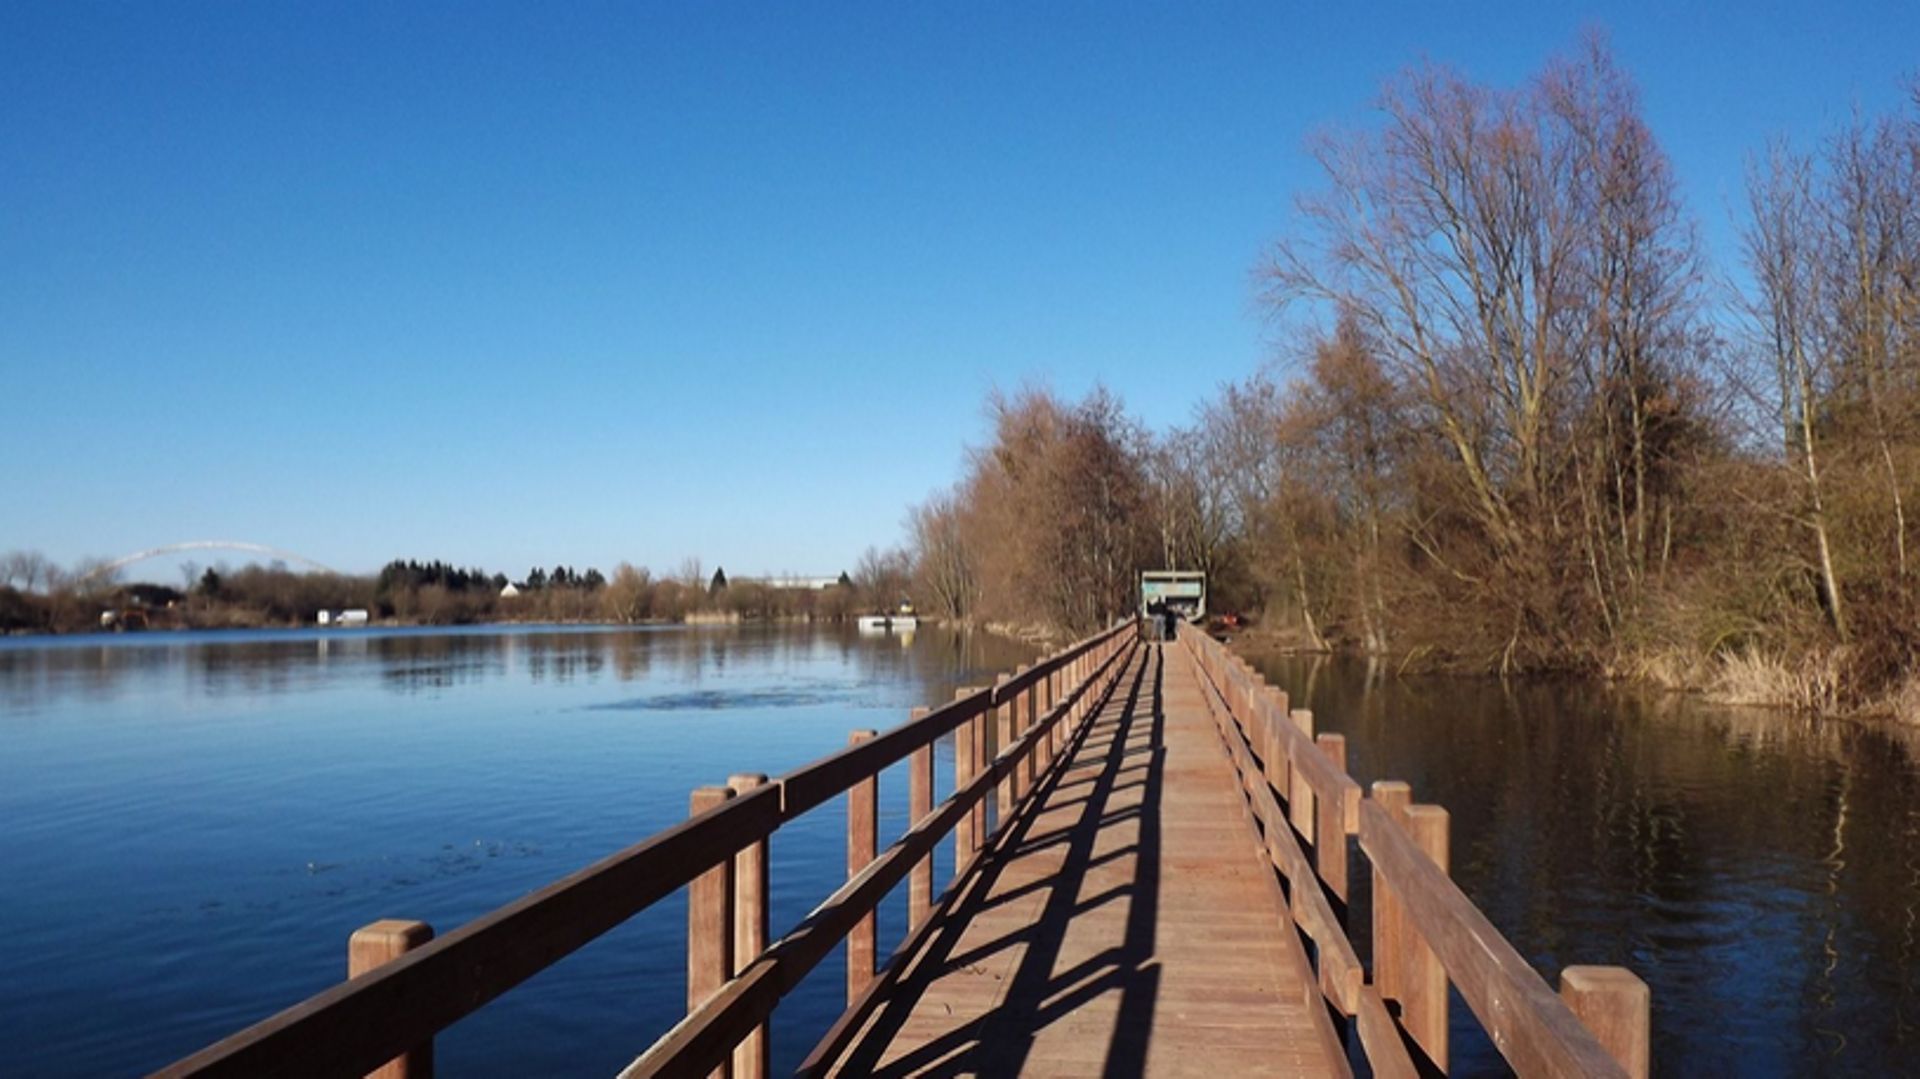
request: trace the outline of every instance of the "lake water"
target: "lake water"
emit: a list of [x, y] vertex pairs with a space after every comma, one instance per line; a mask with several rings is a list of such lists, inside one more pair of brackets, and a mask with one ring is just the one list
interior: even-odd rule
[[[0, 1036], [7, 1075], [128, 1074], [154, 1068], [331, 984], [342, 975], [348, 933], [377, 917], [422, 918], [444, 932], [684, 817], [689, 789], [740, 771], [782, 772], [844, 745], [850, 729], [896, 725], [907, 711], [1032, 657], [999, 638], [922, 631], [909, 643], [827, 627], [231, 633], [0, 641]], [[1691, 699], [1578, 684], [1397, 677], [1363, 663], [1276, 658], [1264, 670], [1348, 739], [1356, 779], [1399, 778], [1452, 812], [1453, 875], [1524, 954], [1549, 973], [1576, 962], [1626, 964], [1653, 988], [1656, 1071], [1669, 1076], [1920, 1073], [1920, 769], [1909, 732], [1707, 706]], [[436, 1044], [443, 1074], [612, 1074], [683, 1013], [685, 905], [666, 900], [443, 1034]], [[844, 820], [838, 799], [779, 831], [771, 845], [775, 933], [796, 922], [844, 876]], [[775, 1064], [790, 1069], [840, 1010], [844, 974], [836, 954], [779, 1010]], [[1455, 1074], [1497, 1072], [1498, 1060], [1456, 999]], [[882, 778], [883, 837], [904, 829], [904, 775]], [[905, 932], [899, 896], [882, 911], [883, 948]], [[951, 781], [951, 760], [942, 746], [940, 795]], [[1364, 885], [1354, 915], [1364, 940]]]
[[[517, 629], [458, 631], [305, 631], [0, 640], [0, 1038], [6, 1075], [131, 1074], [157, 1067], [339, 981], [351, 930], [381, 917], [421, 918], [444, 932], [686, 817], [689, 790], [743, 770], [778, 774], [843, 746], [851, 729], [896, 726], [908, 711], [1033, 657], [1025, 647], [997, 638], [922, 630], [909, 641], [832, 628]], [[442, 1034], [435, 1046], [443, 1075], [613, 1074], [684, 1013], [684, 900], [676, 896], [631, 921]], [[779, 831], [770, 845], [774, 933], [792, 926], [844, 879], [844, 803], [837, 799]], [[774, 1032], [775, 1064], [791, 1069], [841, 1009], [845, 975], [837, 954], [780, 1008]], [[882, 837], [905, 829], [904, 770], [882, 778]], [[883, 948], [904, 935], [904, 899], [897, 895], [881, 916]], [[952, 781], [950, 748], [941, 747], [939, 796]]]
[[[1710, 706], [1691, 698], [1570, 682], [1503, 683], [1486, 679], [1398, 678], [1363, 662], [1286, 658], [1261, 661], [1264, 674], [1315, 713], [1319, 728], [1347, 735], [1350, 772], [1364, 784], [1383, 777], [1411, 782], [1415, 798], [1450, 810], [1452, 875], [1516, 947], [1556, 984], [1559, 969], [1576, 963], [1624, 964], [1650, 983], [1653, 1003], [1653, 1058], [1657, 1075], [1920, 1075], [1920, 775], [1913, 731]], [[1456, 993], [1452, 1029], [1457, 1075], [1497, 1072], [1500, 1063]], [[1362, 929], [1368, 900], [1363, 890], [1354, 901], [1355, 926]]]

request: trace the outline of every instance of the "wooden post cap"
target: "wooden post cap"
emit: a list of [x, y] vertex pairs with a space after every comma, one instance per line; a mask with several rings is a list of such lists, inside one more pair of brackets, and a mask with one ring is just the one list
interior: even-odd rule
[[1450, 814], [1443, 806], [1428, 804], [1417, 804], [1406, 807], [1404, 824], [1419, 846], [1442, 871], [1448, 871], [1450, 866]]
[[1404, 808], [1411, 803], [1411, 788], [1408, 782], [1397, 780], [1376, 780], [1371, 785], [1371, 795], [1377, 801], [1390, 808]]
[[1561, 972], [1560, 996], [1631, 1079], [1646, 1079], [1650, 1069], [1650, 990], [1644, 981], [1627, 969], [1613, 966], [1569, 966]]
[[721, 805], [735, 796], [735, 791], [728, 786], [705, 786], [693, 789], [690, 796], [690, 813], [696, 815]]
[[349, 942], [349, 978], [354, 977], [374, 969], [431, 941], [434, 933], [427, 923], [414, 920], [380, 919], [354, 931]]

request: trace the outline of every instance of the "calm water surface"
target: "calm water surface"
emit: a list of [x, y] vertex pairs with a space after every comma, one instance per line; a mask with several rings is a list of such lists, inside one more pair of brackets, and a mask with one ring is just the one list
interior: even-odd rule
[[[907, 642], [834, 629], [760, 627], [725, 629], [267, 632], [0, 641], [0, 1035], [6, 1075], [129, 1074], [154, 1068], [338, 981], [350, 931], [379, 917], [420, 918], [443, 932], [683, 818], [690, 789], [740, 771], [782, 772], [844, 745], [851, 728], [895, 726], [909, 710], [1032, 657], [1023, 647], [995, 638], [923, 631]], [[436, 1044], [443, 1074], [612, 1074], [683, 1014], [685, 903], [678, 896], [639, 916], [445, 1033]], [[838, 799], [781, 830], [771, 843], [775, 933], [795, 924], [844, 877], [844, 812]], [[791, 1068], [840, 1010], [845, 976], [836, 955], [781, 1007], [775, 1029], [776, 1064]], [[904, 771], [882, 779], [882, 835], [905, 829]], [[904, 934], [903, 897], [882, 911], [882, 942]]]
[[[1269, 679], [1314, 710], [1319, 728], [1346, 734], [1354, 778], [1409, 780], [1417, 801], [1440, 803], [1452, 813], [1452, 875], [1514, 944], [1544, 972], [1579, 963], [1628, 965], [1652, 987], [1655, 1071], [1670, 1076], [1920, 1074], [1920, 775], [1913, 732], [1711, 706], [1688, 698], [1575, 683], [1502, 684], [1491, 680], [1396, 677], [1364, 663], [1288, 658], [1261, 662]], [[1499, 1062], [1456, 994], [1452, 1035], [1457, 1075], [1499, 1072]], [[1354, 903], [1356, 925], [1364, 922], [1367, 898]]]

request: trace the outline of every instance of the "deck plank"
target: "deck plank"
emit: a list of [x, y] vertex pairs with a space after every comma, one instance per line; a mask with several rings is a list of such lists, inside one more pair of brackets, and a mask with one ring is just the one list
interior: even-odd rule
[[1234, 780], [1185, 648], [1149, 646], [1134, 656], [1118, 692], [1075, 743], [1069, 762], [986, 866], [979, 886], [946, 914], [946, 921], [873, 1010], [835, 1069], [848, 1075], [1346, 1075], [1349, 1071], [1287, 913], [1254, 846]]

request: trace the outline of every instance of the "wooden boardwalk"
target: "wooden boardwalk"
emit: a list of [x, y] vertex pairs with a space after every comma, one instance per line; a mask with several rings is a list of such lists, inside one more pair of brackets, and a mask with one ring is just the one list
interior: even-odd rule
[[[378, 920], [349, 940], [349, 978], [161, 1069], [164, 1078], [367, 1075], [430, 1079], [435, 1035], [640, 912], [682, 890], [687, 894], [687, 1013], [622, 1071], [623, 1079], [763, 1079], [771, 1073], [769, 1022], [780, 1001], [837, 949], [846, 954], [849, 1006], [800, 1069], [807, 1075], [1351, 1075], [1345, 1044], [1381, 1079], [1446, 1073], [1454, 994], [1519, 1076], [1647, 1079], [1651, 1000], [1645, 983], [1622, 967], [1564, 967], [1557, 993], [1448, 876], [1449, 819], [1443, 807], [1415, 803], [1408, 783], [1379, 779], [1365, 792], [1345, 770], [1346, 746], [1223, 645], [1184, 625], [1177, 645], [1139, 644], [1137, 622], [1119, 622], [883, 732], [854, 730], [847, 747], [774, 779], [748, 772], [691, 792], [692, 817], [438, 937], [421, 921]], [[770, 935], [767, 850], [782, 826], [830, 803], [845, 805], [848, 845], [847, 881], [777, 939]], [[912, 823], [881, 844], [878, 783], [895, 764], [907, 770]], [[904, 885], [914, 928], [899, 953], [880, 963], [875, 908]], [[1340, 911], [1359, 873], [1369, 874], [1370, 959], [1364, 965]], [[935, 903], [931, 855], [950, 840], [964, 865]], [[952, 737], [952, 793], [934, 800], [934, 745]]]
[[1234, 769], [1223, 748], [1188, 649], [1168, 646], [1137, 649], [1114, 695], [1070, 747], [1070, 760], [986, 856], [975, 882], [942, 917], [940, 927], [889, 988], [837, 1065], [843, 1075], [1349, 1075], [1345, 1057], [1267, 861], [1258, 854]]

